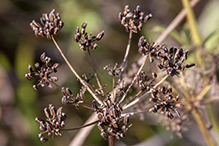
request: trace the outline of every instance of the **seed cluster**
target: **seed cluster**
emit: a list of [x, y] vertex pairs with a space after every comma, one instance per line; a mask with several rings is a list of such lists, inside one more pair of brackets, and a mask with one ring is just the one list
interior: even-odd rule
[[143, 26], [143, 23], [150, 19], [152, 16], [152, 14], [146, 15], [144, 18], [144, 12], [141, 12], [139, 4], [138, 6], [137, 6], [135, 10], [131, 11], [130, 10], [128, 5], [126, 5], [123, 12], [120, 12], [118, 16], [119, 20], [121, 23], [125, 28], [127, 32], [132, 31], [135, 33], [137, 33], [139, 30], [140, 32]]
[[81, 27], [82, 27], [80, 31], [79, 27], [76, 28], [76, 33], [74, 38], [75, 42], [79, 43], [80, 49], [83, 49], [81, 50], [85, 51], [90, 48], [94, 50], [95, 49], [97, 48], [98, 44], [94, 42], [97, 41], [101, 40], [104, 35], [104, 31], [103, 31], [99, 33], [95, 36], [90, 35], [92, 34], [88, 35], [88, 34], [85, 29], [86, 29], [87, 25], [87, 22], [84, 22]]
[[160, 45], [154, 45], [153, 43], [151, 46], [143, 36], [139, 38], [139, 40], [138, 45], [139, 49], [138, 51], [143, 54], [149, 56], [150, 62], [153, 62], [155, 58], [156, 59], [161, 61], [160, 62], [158, 65], [159, 69], [164, 69], [166, 70], [168, 75], [172, 76], [177, 75], [186, 68], [189, 68], [194, 66], [195, 64], [193, 63], [185, 65], [184, 66], [184, 62], [187, 58], [188, 52], [190, 51], [186, 50], [185, 52], [182, 48], [179, 49], [175, 47], [171, 47], [169, 50], [164, 44]]
[[161, 114], [165, 114], [168, 118], [172, 119], [174, 118], [174, 114], [173, 116], [172, 111], [176, 111], [175, 112], [180, 118], [180, 112], [179, 108], [182, 108], [183, 106], [183, 104], [177, 103], [179, 96], [175, 96], [171, 94], [172, 90], [172, 88], [167, 82], [164, 86], [160, 86], [156, 89], [154, 89], [151, 93], [151, 98], [149, 100], [155, 104], [152, 108], [149, 109], [150, 112], [154, 112], [155, 113], [159, 111], [159, 109]]
[[86, 90], [86, 89], [83, 85], [81, 90], [80, 88], [80, 93], [76, 94], [78, 95], [76, 96], [75, 97], [69, 88], [64, 89], [66, 88], [62, 87], [62, 91], [63, 95], [62, 100], [62, 104], [71, 104], [75, 106], [76, 108], [84, 101], [81, 101], [85, 98], [84, 93]]
[[110, 67], [112, 66], [110, 64], [105, 66], [103, 69], [106, 70], [108, 70], [108, 75], [110, 75], [112, 77], [117, 76], [118, 77], [121, 73], [122, 67], [116, 67], [118, 66], [117, 62], [114, 67]]
[[150, 78], [150, 77], [146, 75], [144, 71], [141, 71], [137, 76], [136, 80], [138, 85], [140, 89], [140, 90], [144, 91], [147, 90], [145, 91], [150, 91], [150, 90], [153, 86], [153, 84], [152, 84], [154, 80], [155, 78], [156, 80], [157, 74], [154, 72], [152, 72], [152, 78]]
[[61, 18], [59, 14], [60, 13], [56, 13], [55, 15], [55, 9], [54, 9], [48, 14], [46, 13], [42, 14], [42, 17], [40, 19], [41, 24], [37, 22], [34, 19], [30, 24], [30, 25], [34, 32], [36, 37], [40, 36], [44, 37], [45, 36], [48, 38], [46, 39], [51, 39], [52, 35], [56, 35], [61, 28], [62, 28], [64, 24], [61, 20]]
[[[65, 122], [66, 117], [65, 113], [62, 113], [62, 107], [59, 107], [56, 111], [56, 109], [51, 103], [48, 108], [44, 108], [44, 112], [47, 118], [46, 121], [40, 118], [36, 117], [36, 119], [34, 119], [40, 123], [40, 127], [39, 128], [42, 132], [38, 135], [40, 139], [40, 141], [44, 142], [48, 141], [48, 137], [51, 135], [61, 136], [60, 129], [64, 127], [65, 126]], [[47, 133], [47, 136], [42, 135], [45, 133]]]
[[101, 136], [105, 139], [108, 139], [109, 136], [114, 136], [118, 139], [119, 139], [125, 136], [125, 133], [131, 125], [128, 125], [129, 119], [130, 114], [125, 115], [122, 119], [121, 114], [122, 109], [119, 104], [120, 103], [112, 103], [110, 99], [107, 102], [106, 100], [107, 106], [103, 108], [99, 108], [97, 105], [96, 101], [93, 101], [92, 105], [94, 110], [96, 111], [98, 118], [100, 121], [97, 126], [101, 132]]
[[59, 64], [57, 63], [53, 63], [52, 59], [50, 57], [46, 56], [45, 52], [41, 54], [40, 60], [42, 61], [43, 65], [40, 65], [40, 63], [36, 62], [34, 66], [35, 66], [36, 70], [33, 70], [32, 66], [30, 65], [29, 64], [28, 69], [29, 73], [24, 76], [29, 80], [38, 79], [39, 83], [35, 85], [33, 85], [33, 88], [36, 90], [38, 90], [38, 87], [41, 86], [41, 87], [48, 86], [49, 88], [53, 88], [52, 83], [56, 82], [59, 79], [56, 77], [51, 77], [50, 74], [52, 73], [56, 73]]

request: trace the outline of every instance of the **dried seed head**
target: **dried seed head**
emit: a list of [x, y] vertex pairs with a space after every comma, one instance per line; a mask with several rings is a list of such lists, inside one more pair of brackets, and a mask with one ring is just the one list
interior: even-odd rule
[[144, 19], [144, 14], [145, 13], [141, 12], [140, 7], [141, 6], [137, 5], [135, 10], [131, 11], [130, 10], [128, 5], [126, 5], [123, 12], [120, 12], [118, 16], [119, 20], [121, 23], [125, 28], [127, 32], [130, 31], [134, 32], [135, 33], [136, 33], [142, 29], [143, 25], [143, 23], [147, 21], [148, 19], [152, 17], [152, 14], [146, 15], [146, 16]]
[[45, 36], [48, 38], [46, 39], [51, 39], [52, 35], [56, 35], [61, 28], [62, 28], [64, 24], [61, 20], [60, 15], [59, 17], [59, 13], [56, 13], [55, 15], [55, 9], [54, 9], [48, 14], [42, 14], [42, 17], [40, 19], [41, 24], [37, 23], [34, 19], [30, 24], [30, 25], [34, 32], [36, 37], [40, 36], [44, 37]]

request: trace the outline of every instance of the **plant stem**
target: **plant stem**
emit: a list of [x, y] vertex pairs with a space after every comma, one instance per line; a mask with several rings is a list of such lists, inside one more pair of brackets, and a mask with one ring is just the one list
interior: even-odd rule
[[129, 33], [129, 38], [127, 46], [125, 55], [122, 63], [121, 66], [122, 67], [121, 71], [120, 80], [122, 78], [122, 74], [126, 65], [127, 59], [130, 49], [132, 37], [132, 33], [133, 33], [131, 29]]
[[128, 108], [135, 104], [136, 103], [140, 101], [140, 99], [141, 99], [147, 95], [147, 94], [151, 93], [152, 89], [153, 90], [165, 80], [167, 80], [165, 79], [169, 76], [167, 75], [165, 76], [164, 76], [162, 80], [161, 80], [151, 89], [149, 89], [151, 90], [147, 92], [138, 98], [131, 102], [127, 104], [126, 103], [123, 107], [122, 106], [123, 110]]
[[196, 22], [193, 9], [192, 8], [189, 2], [189, 0], [182, 0], [182, 3], [187, 12], [187, 18], [190, 28], [191, 33], [193, 38], [194, 43], [198, 45], [200, 45], [202, 43], [199, 32], [198, 31]]
[[60, 131], [69, 131], [81, 129], [92, 125], [97, 123], [98, 122], [100, 121], [98, 120], [95, 121], [84, 125], [78, 127], [66, 129], [60, 129]]
[[114, 146], [115, 144], [115, 137], [110, 135], [108, 139], [108, 146]]
[[129, 86], [123, 96], [119, 102], [120, 103], [124, 100], [127, 94], [131, 88], [135, 81], [137, 77], [137, 76], [140, 72], [145, 64], [148, 57], [149, 56], [145, 56], [144, 62], [142, 64], [137, 73], [136, 73], [134, 78]]
[[56, 41], [54, 37], [52, 35], [52, 39], [58, 50], [62, 56], [68, 66], [73, 73], [79, 80], [81, 83], [81, 84], [85, 86], [89, 92], [99, 104], [104, 105], [104, 104], [93, 92], [89, 87], [85, 81], [79, 76], [70, 63], [67, 59], [59, 46]]
[[100, 82], [95, 68], [93, 60], [91, 56], [90, 49], [87, 49], [89, 56], [92, 66], [92, 67], [94, 71], [96, 80], [101, 92], [103, 96], [105, 96], [104, 93], [103, 89]]
[[209, 146], [214, 146], [214, 143], [210, 135], [209, 131], [208, 131], [206, 126], [197, 110], [195, 109], [192, 110], [192, 115], [193, 115], [196, 121], [196, 123], [197, 123], [199, 128], [204, 136], [205, 139], [208, 145]]

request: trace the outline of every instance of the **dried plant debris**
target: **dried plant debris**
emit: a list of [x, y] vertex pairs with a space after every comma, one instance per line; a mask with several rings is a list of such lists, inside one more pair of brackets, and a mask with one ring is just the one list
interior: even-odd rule
[[30, 24], [30, 25], [34, 32], [36, 37], [40, 36], [44, 37], [45, 36], [48, 38], [46, 39], [51, 39], [52, 35], [56, 35], [60, 30], [63, 26], [64, 24], [61, 20], [61, 18], [59, 14], [60, 13], [55, 13], [55, 9], [54, 9], [48, 14], [46, 13], [42, 14], [42, 17], [40, 19], [41, 24], [37, 22], [34, 19]]
[[51, 74], [57, 72], [57, 69], [59, 65], [58, 63], [53, 63], [52, 59], [50, 57], [46, 56], [45, 52], [41, 54], [40, 60], [41, 60], [43, 64], [41, 65], [40, 63], [36, 62], [35, 65], [34, 64], [36, 70], [35, 71], [31, 65], [28, 66], [28, 69], [29, 73], [24, 76], [29, 80], [38, 79], [39, 83], [33, 86], [33, 87], [36, 91], [40, 85], [41, 87], [48, 86], [50, 88], [52, 88], [54, 83], [55, 82], [59, 79], [56, 77], [52, 77]]

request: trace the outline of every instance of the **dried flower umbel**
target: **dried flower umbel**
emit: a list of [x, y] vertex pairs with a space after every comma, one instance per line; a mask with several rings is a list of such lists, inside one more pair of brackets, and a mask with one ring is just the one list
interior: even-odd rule
[[50, 88], [54, 87], [52, 85], [59, 79], [56, 77], [49, 76], [53, 73], [56, 73], [59, 64], [57, 63], [53, 63], [51, 58], [47, 56], [46, 56], [45, 52], [41, 54], [40, 60], [42, 61], [43, 65], [40, 65], [40, 63], [36, 62], [34, 66], [35, 66], [36, 69], [35, 72], [31, 65], [28, 66], [28, 69], [29, 73], [24, 76], [29, 80], [38, 79], [39, 83], [38, 84], [33, 86], [34, 89], [37, 90], [39, 86], [44, 87], [44, 86], [48, 86]]
[[81, 27], [81, 31], [79, 28], [80, 27], [77, 27], [75, 36], [74, 38], [75, 42], [79, 43], [80, 49], [83, 49], [81, 50], [85, 51], [90, 48], [94, 50], [95, 49], [96, 49], [98, 45], [94, 42], [101, 40], [104, 35], [104, 31], [103, 31], [99, 33], [95, 36], [92, 36], [90, 33], [90, 35], [86, 32], [87, 22], [84, 22]]
[[182, 72], [185, 68], [189, 68], [194, 66], [196, 64], [192, 63], [190, 64], [184, 65], [184, 62], [187, 58], [188, 54], [188, 50], [185, 51], [181, 48], [179, 49], [175, 47], [171, 47], [169, 50], [164, 44], [160, 45], [155, 45], [154, 43], [151, 45], [148, 43], [146, 39], [145, 40], [143, 36], [139, 38], [139, 40], [138, 45], [139, 49], [138, 51], [144, 55], [149, 56], [150, 62], [153, 62], [155, 58], [156, 59], [161, 61], [160, 62], [158, 65], [158, 66], [160, 69], [164, 69], [168, 72], [166, 73], [171, 76], [178, 75], [181, 70]]
[[[180, 118], [180, 109], [184, 105], [180, 103], [179, 96], [172, 95], [172, 88], [169, 84], [159, 85], [169, 76], [179, 75], [179, 72], [187, 68], [194, 66], [194, 64], [190, 64], [184, 65], [184, 62], [187, 58], [188, 51], [184, 51], [173, 47], [169, 49], [164, 45], [149, 44], [144, 37], [141, 37], [138, 42], [139, 52], [146, 56], [143, 63], [139, 65], [132, 75], [130, 81], [126, 84], [124, 72], [126, 61], [129, 52], [132, 36], [132, 32], [137, 33], [142, 29], [143, 23], [153, 16], [151, 14], [144, 16], [144, 13], [140, 11], [140, 6], [137, 6], [135, 10], [131, 11], [128, 6], [125, 5], [124, 12], [118, 14], [121, 23], [129, 33], [129, 40], [123, 62], [120, 67], [116, 62], [114, 68], [107, 64], [104, 68], [113, 79], [112, 90], [109, 92], [103, 91], [107, 85], [102, 85], [99, 79], [89, 50], [98, 48], [96, 41], [101, 40], [104, 34], [103, 30], [95, 36], [90, 35], [86, 32], [87, 22], [83, 23], [80, 30], [78, 26], [76, 29], [76, 33], [74, 38], [75, 42], [79, 43], [80, 49], [87, 52], [90, 58], [94, 74], [92, 74], [79, 76], [67, 59], [58, 45], [53, 36], [62, 28], [63, 24], [58, 12], [56, 15], [54, 9], [48, 14], [43, 14], [42, 18], [40, 18], [41, 24], [37, 23], [34, 19], [30, 25], [34, 31], [36, 36], [45, 36], [53, 41], [66, 63], [82, 85], [82, 86], [78, 94], [74, 95], [68, 87], [61, 87], [54, 82], [58, 79], [55, 77], [51, 77], [51, 73], [55, 73], [57, 71], [58, 63], [53, 64], [52, 60], [43, 53], [41, 56], [42, 66], [38, 63], [35, 64], [36, 71], [29, 65], [28, 69], [29, 73], [24, 76], [29, 80], [36, 79], [40, 80], [38, 84], [34, 85], [34, 89], [38, 89], [39, 86], [44, 87], [45, 85], [51, 88], [54, 84], [62, 93], [62, 104], [67, 105], [74, 105], [77, 109], [81, 105], [86, 108], [95, 112], [98, 120], [80, 127], [71, 129], [62, 129], [65, 125], [64, 121], [66, 117], [64, 113], [62, 113], [62, 106], [57, 110], [50, 103], [49, 107], [44, 109], [44, 112], [47, 118], [46, 120], [39, 118], [35, 118], [40, 124], [40, 130], [44, 131], [39, 134], [40, 141], [47, 142], [50, 135], [61, 135], [60, 130], [73, 130], [96, 124], [100, 130], [100, 134], [104, 139], [108, 139], [110, 141], [114, 141], [114, 138], [119, 139], [125, 136], [125, 134], [132, 124], [129, 123], [129, 119], [132, 115], [144, 112], [144, 111], [134, 112], [124, 112], [130, 107], [138, 103], [143, 98], [150, 94], [149, 100], [152, 104], [152, 107], [150, 104], [149, 112], [157, 113], [158, 112], [164, 115], [169, 119], [173, 119], [177, 114]], [[151, 64], [155, 59], [159, 61], [158, 67], [167, 71], [167, 75], [163, 77], [160, 81], [156, 81], [158, 75], [156, 72], [152, 72], [150, 78], [142, 69], [148, 57]], [[139, 90], [131, 101], [127, 103], [123, 102], [135, 82], [138, 84]], [[94, 99], [91, 104], [84, 101], [86, 90], [90, 93]], [[97, 86], [91, 84], [90, 80], [96, 80]], [[43, 134], [47, 132], [47, 136]]]
[[[56, 111], [56, 109], [51, 103], [48, 108], [44, 108], [44, 112], [47, 118], [46, 121], [42, 119], [37, 117], [38, 118], [34, 119], [40, 123], [40, 127], [38, 128], [42, 131], [39, 135], [40, 140], [43, 142], [44, 142], [48, 141], [48, 137], [51, 135], [61, 136], [60, 129], [64, 127], [65, 126], [65, 122], [66, 117], [65, 113], [62, 112], [62, 107], [59, 107]], [[44, 136], [45, 133], [47, 133], [47, 136]]]
[[119, 20], [121, 23], [125, 28], [128, 33], [130, 30], [134, 32], [135, 33], [137, 33], [139, 30], [140, 32], [143, 26], [143, 23], [148, 22], [146, 21], [152, 17], [152, 14], [151, 14], [144, 16], [144, 12], [141, 12], [139, 4], [138, 6], [137, 6], [135, 10], [132, 11], [130, 10], [128, 5], [126, 5], [123, 12], [120, 12], [118, 16]]
[[56, 35], [61, 28], [62, 28], [64, 24], [61, 20], [59, 13], [55, 13], [55, 9], [54, 9], [48, 14], [46, 13], [42, 14], [42, 17], [40, 19], [41, 24], [37, 22], [34, 19], [30, 24], [30, 25], [34, 32], [36, 37], [40, 36], [44, 37], [45, 36], [48, 38], [46, 39], [51, 39], [52, 34], [53, 35]]

